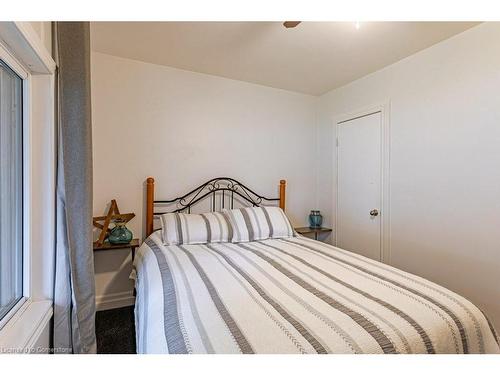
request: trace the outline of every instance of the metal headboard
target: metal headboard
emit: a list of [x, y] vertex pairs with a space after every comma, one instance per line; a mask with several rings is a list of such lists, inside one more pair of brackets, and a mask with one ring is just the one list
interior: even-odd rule
[[[222, 177], [214, 178], [206, 182], [182, 196], [171, 200], [154, 200], [154, 178], [149, 177], [146, 182], [147, 189], [146, 216], [146, 235], [149, 236], [153, 231], [153, 227], [154, 217], [169, 212], [185, 212], [190, 213], [193, 206], [205, 199], [211, 199], [211, 211], [216, 211], [217, 193], [221, 191], [219, 201], [222, 209], [226, 208], [226, 200], [229, 199], [229, 208], [234, 208], [234, 204], [235, 198], [240, 198], [247, 204], [251, 206], [259, 206], [269, 202], [279, 202], [279, 207], [285, 210], [285, 198], [286, 180], [280, 180], [279, 198], [270, 198], [257, 194], [251, 189], [234, 179], [227, 177]], [[175, 205], [175, 209], [168, 211], [156, 211], [155, 206], [160, 206]]]

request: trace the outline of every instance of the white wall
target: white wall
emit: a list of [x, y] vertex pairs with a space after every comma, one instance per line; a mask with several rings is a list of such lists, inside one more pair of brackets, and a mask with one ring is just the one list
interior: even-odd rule
[[31, 25], [35, 31], [38, 35], [42, 43], [46, 49], [51, 55], [52, 51], [52, 22], [48, 21], [37, 21], [35, 22], [30, 22]]
[[333, 120], [336, 116], [389, 100], [391, 104], [391, 176], [390, 180], [391, 228], [391, 264], [439, 283], [467, 297], [482, 308], [500, 327], [500, 88], [500, 23], [486, 23], [469, 30], [346, 86], [327, 93], [319, 99], [317, 143], [318, 149], [318, 207], [327, 213], [327, 222], [332, 223], [334, 200], [334, 131]]
[[[31, 299], [36, 302], [37, 310], [43, 311], [44, 301], [52, 301], [55, 265], [55, 157], [54, 92], [55, 78], [54, 74], [45, 74], [41, 75], [32, 75], [31, 80], [31, 156], [31, 253]], [[32, 348], [49, 348], [52, 340], [51, 324], [52, 308], [50, 313], [46, 313], [39, 326], [37, 333], [34, 337], [36, 341], [32, 343]], [[32, 26], [39, 24], [35, 29], [39, 34], [42, 44], [50, 55], [52, 40], [51, 22], [31, 22]]]
[[31, 115], [32, 119], [31, 136], [31, 180], [32, 184], [31, 191], [31, 233], [32, 269], [31, 294], [34, 301], [53, 300], [53, 289], [55, 258], [54, 254], [55, 244], [55, 141], [54, 114], [54, 75], [33, 75], [31, 79], [32, 103]]
[[[136, 237], [143, 238], [144, 181], [149, 176], [154, 176], [157, 183], [157, 197], [166, 199], [178, 196], [212, 177], [227, 176], [235, 178], [262, 194], [278, 197], [279, 179], [287, 179], [287, 212], [295, 224], [305, 224], [310, 209], [315, 209], [315, 111], [316, 97], [309, 96], [247, 83], [150, 64], [99, 53], [92, 53], [92, 89], [94, 176], [94, 215], [102, 215], [108, 202], [115, 197], [122, 212], [135, 212], [137, 216], [129, 225]], [[131, 282], [127, 279], [131, 269], [126, 250], [95, 254], [97, 302], [108, 307], [130, 301]]]

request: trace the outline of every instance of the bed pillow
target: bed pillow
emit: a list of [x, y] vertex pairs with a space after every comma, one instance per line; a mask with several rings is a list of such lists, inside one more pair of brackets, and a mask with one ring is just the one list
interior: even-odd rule
[[230, 225], [226, 216], [219, 212], [212, 212], [208, 213], [198, 214], [170, 213], [161, 215], [162, 237], [164, 245], [198, 244], [222, 242], [229, 242], [231, 231]]
[[230, 241], [234, 243], [239, 242], [245, 242], [261, 240], [272, 238], [286, 238], [294, 236], [294, 231], [288, 219], [282, 209], [278, 207], [251, 207], [229, 210], [224, 210], [223, 213], [231, 224], [232, 234]]

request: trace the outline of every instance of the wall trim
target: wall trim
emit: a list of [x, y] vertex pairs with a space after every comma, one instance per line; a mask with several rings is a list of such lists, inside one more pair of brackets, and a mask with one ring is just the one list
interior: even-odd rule
[[[53, 267], [54, 243], [51, 234], [53, 230], [53, 209], [54, 188], [54, 155], [53, 134], [54, 130], [53, 115], [54, 72], [56, 64], [29, 22], [0, 22], [0, 57], [23, 78], [23, 141], [24, 145], [23, 164], [24, 169], [23, 194], [24, 217], [23, 230], [24, 251], [23, 255], [23, 293], [25, 297], [5, 322], [0, 331], [0, 347], [9, 350], [26, 350], [35, 345], [42, 345], [46, 350], [50, 344], [50, 322], [53, 315]], [[48, 136], [46, 140], [33, 137], [34, 128], [40, 133]], [[41, 214], [48, 224], [33, 226]], [[46, 169], [41, 163], [42, 157], [50, 162]], [[43, 195], [43, 203], [40, 203], [39, 195]], [[49, 213], [45, 208], [45, 204], [49, 204]], [[36, 190], [38, 196], [32, 197]], [[37, 190], [32, 186], [36, 182]]]
[[55, 72], [56, 64], [52, 57], [43, 44], [40, 38], [29, 22], [5, 22], [0, 22], [0, 38], [8, 48], [23, 64], [25, 68], [33, 74], [51, 74]]
[[40, 337], [46, 329], [53, 315], [52, 301], [34, 301], [28, 300], [16, 313], [0, 331], [0, 349], [8, 353], [29, 352], [33, 349], [38, 349], [33, 347], [38, 341]]
[[132, 291], [126, 291], [124, 292], [113, 293], [97, 296], [96, 297], [96, 310], [99, 311], [112, 309], [122, 307], [131, 306], [135, 304], [135, 298], [132, 293]]
[[333, 118], [333, 126], [335, 127], [333, 143], [336, 160], [333, 164], [333, 175], [335, 179], [333, 182], [333, 190], [332, 195], [334, 198], [332, 209], [333, 216], [336, 220], [333, 224], [335, 236], [334, 241], [337, 245], [338, 203], [338, 145], [337, 147], [338, 127], [339, 123], [349, 120], [361, 117], [374, 113], [380, 112], [382, 124], [381, 129], [381, 206], [382, 213], [381, 218], [381, 241], [380, 245], [381, 251], [381, 261], [387, 264], [391, 264], [391, 234], [390, 229], [391, 225], [390, 218], [390, 130], [390, 110], [391, 104], [390, 99], [386, 101], [361, 108], [357, 110], [339, 115]]

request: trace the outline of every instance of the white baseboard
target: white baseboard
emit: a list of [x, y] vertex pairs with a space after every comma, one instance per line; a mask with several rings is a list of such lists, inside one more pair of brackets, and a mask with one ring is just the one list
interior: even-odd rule
[[98, 296], [96, 296], [96, 307], [97, 311], [106, 310], [122, 307], [131, 306], [135, 304], [135, 298], [132, 293], [132, 291], [122, 292], [109, 294]]

